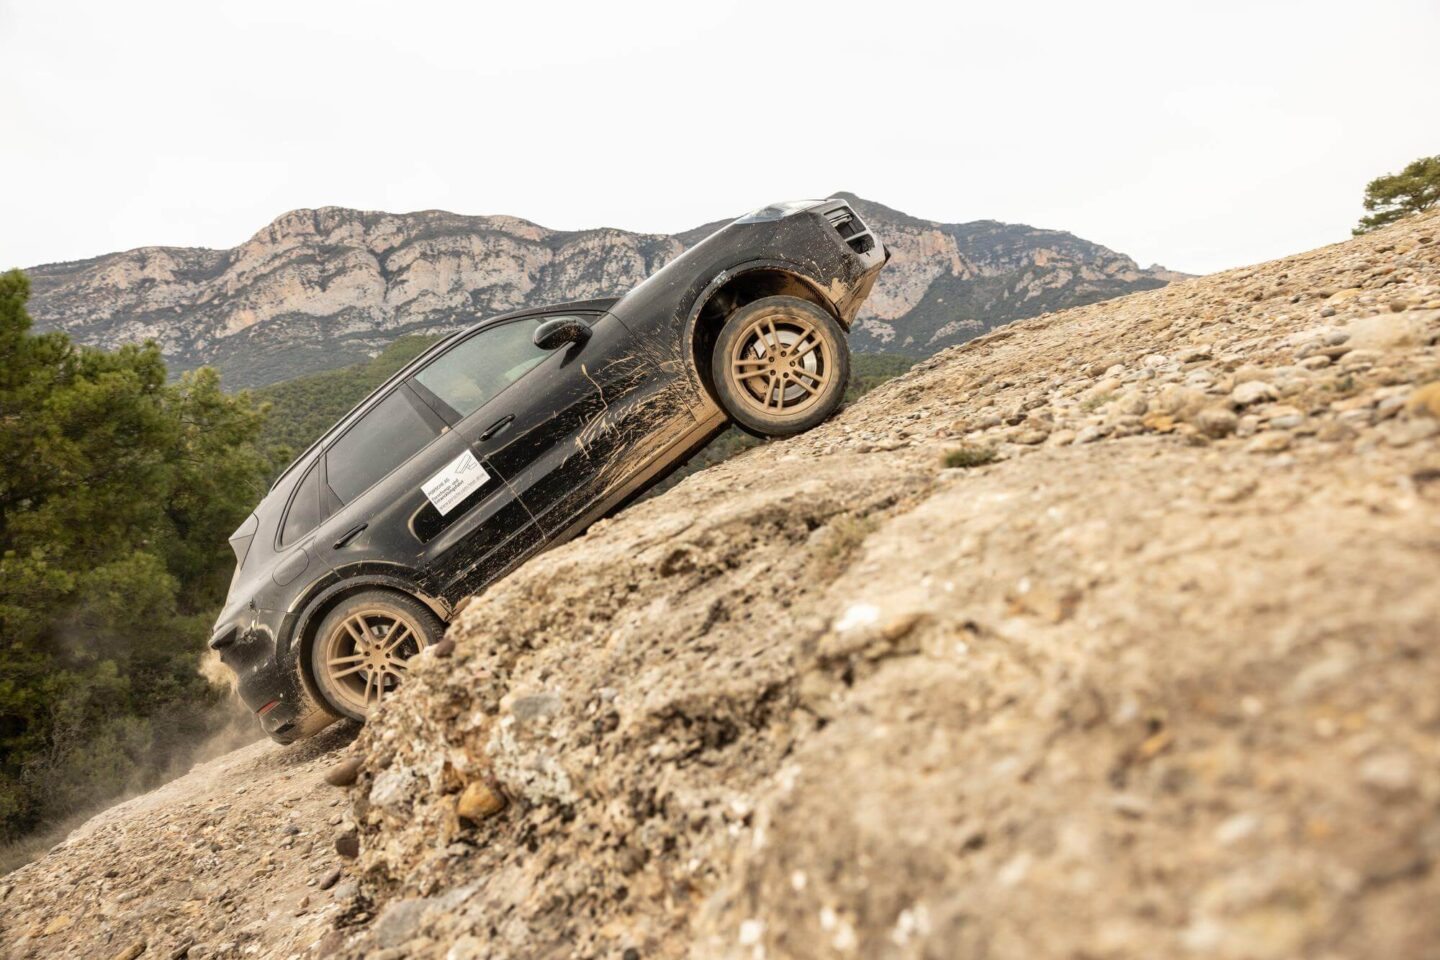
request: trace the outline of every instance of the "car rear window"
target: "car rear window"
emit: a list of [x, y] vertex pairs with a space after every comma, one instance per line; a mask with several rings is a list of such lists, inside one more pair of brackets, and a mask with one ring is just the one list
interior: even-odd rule
[[403, 387], [392, 392], [378, 403], [332, 445], [327, 454], [327, 479], [330, 487], [343, 503], [349, 503], [437, 437], [440, 431], [419, 412], [409, 399], [410, 392]]
[[533, 339], [538, 319], [555, 319], [547, 316], [509, 322], [480, 331], [433, 360], [413, 377], [417, 382], [461, 417], [467, 416], [542, 361], [548, 353], [534, 345]]
[[298, 485], [286, 513], [280, 540], [282, 546], [292, 544], [315, 527], [319, 520], [319, 472], [313, 463]]

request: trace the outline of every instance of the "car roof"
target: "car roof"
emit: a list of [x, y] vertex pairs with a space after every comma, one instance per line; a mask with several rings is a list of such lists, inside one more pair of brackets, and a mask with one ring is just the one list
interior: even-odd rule
[[612, 297], [570, 301], [520, 309], [488, 317], [443, 337], [388, 378], [359, 401], [281, 471], [267, 492], [273, 492], [301, 463], [307, 463], [312, 454], [341, 427], [388, 390], [456, 341], [490, 325], [542, 314], [567, 311], [586, 312], [606, 312], [620, 299]]

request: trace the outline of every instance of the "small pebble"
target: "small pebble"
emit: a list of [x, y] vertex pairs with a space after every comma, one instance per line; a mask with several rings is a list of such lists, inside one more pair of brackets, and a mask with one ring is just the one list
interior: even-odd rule
[[1436, 381], [1420, 387], [1410, 394], [1405, 404], [1406, 411], [1412, 415], [1427, 415], [1434, 418], [1440, 419], [1440, 381]]
[[1359, 765], [1359, 779], [1367, 787], [1378, 793], [1388, 797], [1397, 797], [1407, 793], [1414, 787], [1416, 778], [1414, 764], [1408, 755], [1397, 752], [1383, 752], [1367, 758]]
[[1246, 451], [1253, 453], [1278, 453], [1289, 449], [1291, 445], [1291, 438], [1289, 434], [1281, 432], [1266, 432], [1257, 436], [1246, 445]]
[[143, 940], [138, 940], [130, 944], [114, 955], [114, 960], [135, 960], [143, 954], [147, 948], [147, 943]]
[[476, 780], [468, 784], [457, 801], [456, 812], [461, 818], [477, 822], [488, 818], [502, 811], [506, 805], [506, 800], [500, 792], [481, 780]]
[[1251, 380], [1238, 385], [1231, 393], [1231, 402], [1238, 407], [1243, 407], [1262, 402], [1275, 400], [1278, 395], [1273, 385], [1262, 380]]

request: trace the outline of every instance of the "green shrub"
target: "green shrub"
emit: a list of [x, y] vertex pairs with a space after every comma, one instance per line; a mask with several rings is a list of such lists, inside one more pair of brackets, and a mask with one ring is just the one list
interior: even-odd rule
[[985, 446], [967, 444], [946, 451], [942, 457], [943, 466], [948, 469], [961, 469], [981, 466], [995, 461], [997, 454], [995, 450]]
[[75, 345], [62, 333], [33, 334], [25, 306], [30, 289], [23, 273], [0, 273], [0, 845], [44, 828], [116, 795], [153, 784], [222, 722], [221, 698], [196, 671], [210, 624], [223, 598], [234, 559], [226, 542], [263, 490], [273, 464], [254, 444], [264, 417], [247, 396], [226, 396], [214, 371], [201, 368], [169, 384], [159, 349], [153, 344], [107, 352]]

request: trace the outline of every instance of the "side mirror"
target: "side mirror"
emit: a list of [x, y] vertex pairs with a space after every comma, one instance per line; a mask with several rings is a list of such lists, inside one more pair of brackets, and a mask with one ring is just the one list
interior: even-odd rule
[[582, 344], [588, 340], [592, 334], [590, 326], [576, 317], [560, 317], [545, 321], [536, 328], [533, 338], [534, 345], [544, 350], [554, 350], [568, 344]]

